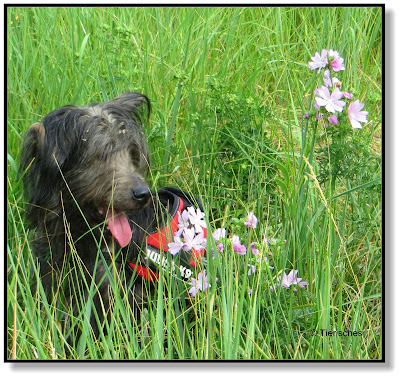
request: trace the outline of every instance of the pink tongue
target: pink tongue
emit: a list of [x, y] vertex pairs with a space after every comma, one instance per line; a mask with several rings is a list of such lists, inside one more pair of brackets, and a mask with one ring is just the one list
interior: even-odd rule
[[116, 214], [111, 210], [107, 212], [108, 226], [110, 231], [121, 247], [124, 247], [128, 245], [130, 241], [132, 236], [132, 232], [130, 227], [128, 221], [127, 217], [122, 213]]

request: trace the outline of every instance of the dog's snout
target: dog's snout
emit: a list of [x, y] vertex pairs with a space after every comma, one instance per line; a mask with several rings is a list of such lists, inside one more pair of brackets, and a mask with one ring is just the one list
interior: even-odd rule
[[136, 201], [142, 203], [144, 203], [148, 201], [150, 197], [150, 190], [148, 186], [146, 185], [140, 185], [142, 186], [135, 187], [132, 191], [132, 198]]

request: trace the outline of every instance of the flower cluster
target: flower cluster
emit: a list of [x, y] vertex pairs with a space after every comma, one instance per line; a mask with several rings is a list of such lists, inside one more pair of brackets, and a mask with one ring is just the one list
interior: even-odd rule
[[[187, 252], [204, 250], [207, 246], [207, 239], [204, 235], [204, 230], [208, 227], [204, 219], [205, 214], [198, 209], [190, 207], [178, 214], [178, 229], [174, 235], [174, 242], [168, 243], [168, 250], [173, 256], [182, 251]], [[226, 228], [218, 228], [211, 232], [218, 252], [223, 253], [226, 246], [230, 246], [234, 253], [241, 255], [246, 255], [247, 251], [251, 251], [252, 255], [249, 260], [253, 264], [247, 264], [248, 268], [248, 276], [255, 274], [258, 269], [266, 268], [275, 269], [268, 264], [268, 258], [264, 256], [262, 250], [266, 248], [256, 242], [251, 242], [248, 249], [241, 241], [239, 235], [233, 233], [228, 239]], [[195, 297], [197, 293], [206, 291], [211, 285], [208, 280], [207, 272], [205, 269], [198, 274], [197, 279], [192, 277], [189, 283], [191, 287], [188, 292], [191, 297]], [[287, 288], [294, 284], [303, 289], [308, 283], [296, 277], [297, 271], [292, 270], [288, 275], [284, 274], [277, 277], [277, 281], [282, 287]], [[251, 212], [249, 212], [246, 219], [233, 219], [241, 226], [245, 225], [250, 229], [257, 229], [258, 218]], [[267, 248], [271, 245], [280, 245], [286, 242], [275, 239], [264, 238], [263, 243]], [[215, 256], [215, 252], [212, 248], [213, 259]]]
[[344, 59], [340, 57], [337, 51], [323, 49], [321, 55], [317, 52], [314, 57], [311, 58], [313, 62], [309, 62], [309, 66], [310, 70], [318, 69], [318, 73], [320, 73], [321, 69], [326, 67], [327, 65], [336, 72], [343, 70], [345, 70]]
[[[221, 253], [224, 249], [224, 244], [222, 243], [222, 239], [226, 238], [226, 228], [217, 228], [212, 234], [214, 240], [217, 248]], [[230, 239], [232, 246], [234, 252], [241, 255], [245, 255], [247, 252], [246, 246], [241, 244], [240, 237], [237, 235], [233, 234]], [[250, 228], [256, 228], [258, 219], [253, 212], [250, 212], [244, 224]], [[254, 254], [257, 251], [254, 247], [254, 242], [250, 244], [250, 248]]]
[[174, 242], [168, 243], [168, 251], [173, 255], [175, 255], [182, 249], [187, 252], [194, 250], [199, 251], [205, 249], [207, 245], [207, 240], [204, 236], [203, 228], [207, 228], [207, 225], [204, 219], [205, 214], [198, 208], [188, 207], [187, 210], [182, 211], [182, 213], [178, 213], [178, 229], [174, 235]]
[[[207, 240], [204, 236], [204, 229], [208, 228], [204, 219], [205, 215], [199, 208], [189, 207], [181, 212], [178, 212], [178, 229], [174, 235], [174, 242], [168, 243], [168, 250], [173, 257], [182, 250], [186, 252], [205, 250], [207, 244]], [[208, 282], [208, 277], [206, 274], [206, 270], [201, 271], [196, 279], [192, 277], [189, 283], [192, 287], [188, 292], [190, 296], [195, 297], [199, 291], [204, 291], [212, 286]]]
[[[318, 75], [324, 68], [323, 77], [323, 85], [315, 90], [315, 99], [314, 106], [317, 110], [316, 119], [321, 121], [327, 115], [327, 121], [324, 126], [328, 127], [328, 122], [332, 125], [336, 126], [339, 122], [338, 117], [342, 112], [347, 104], [346, 100], [351, 100], [354, 96], [352, 93], [341, 91], [342, 83], [336, 76], [331, 78], [331, 70], [337, 72], [345, 70], [344, 59], [340, 56], [338, 51], [323, 49], [320, 55], [318, 51], [308, 64], [310, 70], [318, 69]], [[349, 104], [347, 111], [348, 118], [353, 128], [362, 128], [361, 123], [366, 123], [368, 112], [363, 110], [364, 104], [357, 100]], [[304, 116], [308, 118], [310, 114], [306, 113]]]

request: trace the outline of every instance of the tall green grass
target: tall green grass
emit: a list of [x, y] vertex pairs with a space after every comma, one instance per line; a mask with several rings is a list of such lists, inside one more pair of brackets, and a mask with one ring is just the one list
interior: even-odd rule
[[[9, 7], [7, 11], [8, 165], [8, 279], [7, 302], [8, 324], [8, 358], [22, 359], [336, 359], [378, 360], [382, 358], [381, 267], [381, 99], [381, 9], [372, 7], [158, 8], [89, 8]], [[153, 189], [175, 185], [201, 198], [205, 206], [210, 228], [226, 227], [241, 234], [246, 246], [257, 240], [273, 271], [265, 264], [249, 277], [247, 264], [254, 262], [249, 251], [246, 256], [236, 255], [227, 244], [224, 254], [211, 259], [211, 242], [207, 251], [207, 269], [212, 287], [189, 301], [184, 286], [166, 273], [157, 285], [154, 299], [137, 324], [129, 315], [130, 309], [124, 297], [116, 297], [108, 332], [95, 339], [88, 324], [86, 314], [92, 311], [90, 299], [82, 309], [82, 315], [76, 317], [58, 302], [48, 302], [41, 286], [29, 241], [33, 237], [24, 220], [25, 204], [18, 169], [21, 138], [28, 127], [54, 109], [66, 104], [85, 104], [107, 100], [129, 90], [143, 91], [152, 101], [152, 122], [146, 130], [152, 161], [150, 180]], [[369, 122], [353, 139], [353, 165], [347, 154], [346, 167], [353, 174], [321, 181], [321, 155], [333, 162], [336, 155], [321, 153], [332, 142], [322, 130], [301, 116], [312, 107], [316, 78], [308, 69], [307, 62], [321, 48], [334, 48], [345, 58], [346, 69], [341, 77], [347, 88], [366, 104]], [[303, 290], [271, 289], [279, 272], [296, 269], [309, 286]], [[235, 223], [231, 218], [242, 218], [251, 210], [259, 217], [259, 226], [251, 232]], [[64, 317], [69, 317], [70, 329], [79, 328], [82, 334], [79, 340], [59, 326]], [[358, 336], [327, 335], [321, 331], [360, 331]], [[263, 238], [276, 238], [282, 242], [266, 247]], [[110, 273], [118, 287], [117, 272], [110, 268]], [[38, 285], [37, 293], [30, 289], [31, 284]], [[179, 297], [189, 303], [181, 306]], [[94, 295], [94, 285], [88, 287]]]

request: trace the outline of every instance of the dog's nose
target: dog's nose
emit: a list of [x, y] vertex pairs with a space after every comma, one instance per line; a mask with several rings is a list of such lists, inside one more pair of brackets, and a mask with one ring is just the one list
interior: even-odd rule
[[136, 201], [142, 203], [144, 203], [148, 201], [150, 197], [150, 190], [148, 186], [144, 185], [142, 187], [142, 185], [137, 187], [132, 190], [132, 198]]

